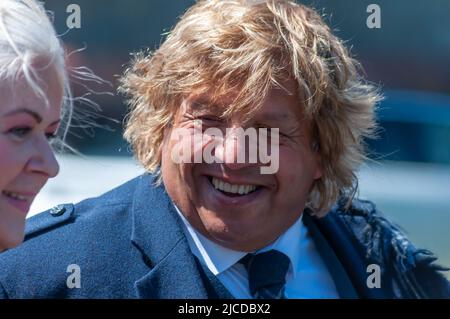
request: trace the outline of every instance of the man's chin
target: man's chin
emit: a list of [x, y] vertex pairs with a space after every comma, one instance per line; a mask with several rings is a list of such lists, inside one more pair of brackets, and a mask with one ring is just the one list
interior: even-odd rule
[[[214, 234], [214, 238], [211, 239], [216, 243], [222, 246], [236, 251], [249, 252], [253, 252], [264, 247], [274, 241], [269, 241], [265, 240], [262, 238], [243, 238], [242, 233], [237, 233], [235, 234]], [[246, 232], [248, 234], [250, 230]]]
[[245, 234], [249, 232], [254, 233], [255, 229], [259, 229], [263, 226], [261, 224], [264, 219], [264, 207], [259, 205], [256, 207], [221, 207], [218, 209], [211, 210], [207, 209], [202, 209], [198, 210], [200, 218], [205, 226], [206, 226], [211, 230], [215, 232], [227, 234], [236, 234], [240, 239]]
[[[267, 237], [266, 236], [255, 234], [255, 230], [259, 230], [265, 228], [262, 226], [258, 226], [258, 222], [261, 218], [243, 219], [234, 218], [231, 220], [227, 218], [221, 218], [220, 212], [215, 212], [208, 216], [207, 220], [202, 222], [207, 233], [205, 235], [211, 240], [220, 245], [234, 250], [243, 251], [252, 251], [258, 249], [256, 247], [261, 240], [258, 240], [259, 237]], [[247, 236], [252, 233], [252, 238]]]
[[210, 239], [221, 246], [237, 251], [249, 252], [257, 249], [252, 248], [254, 245], [252, 241], [244, 238], [242, 238], [242, 232], [239, 237], [239, 234], [221, 233], [213, 233]]

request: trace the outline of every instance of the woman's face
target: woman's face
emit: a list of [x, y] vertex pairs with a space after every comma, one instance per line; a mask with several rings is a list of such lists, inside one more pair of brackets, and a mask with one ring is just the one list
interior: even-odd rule
[[48, 106], [42, 97], [37, 96], [22, 77], [13, 83], [6, 81], [0, 82], [0, 251], [17, 246], [23, 241], [25, 219], [33, 200], [48, 179], [57, 175], [59, 167], [49, 142], [54, 136], [59, 126], [63, 93], [63, 88], [53, 67], [49, 67], [37, 72], [43, 84], [42, 89], [48, 100]]

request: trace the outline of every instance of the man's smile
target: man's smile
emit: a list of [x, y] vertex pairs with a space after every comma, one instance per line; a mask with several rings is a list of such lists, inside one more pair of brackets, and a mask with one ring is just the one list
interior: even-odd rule
[[267, 188], [262, 185], [254, 183], [242, 181], [232, 181], [228, 178], [224, 177], [223, 178], [209, 175], [205, 175], [204, 178], [205, 183], [203, 183], [204, 190], [206, 191], [208, 201], [219, 208], [223, 205], [229, 206], [231, 205], [235, 207], [238, 206], [253, 203], [261, 199], [265, 192], [264, 192]]
[[255, 191], [258, 187], [259, 186], [248, 184], [231, 184], [219, 179], [211, 176], [210, 181], [214, 186], [216, 189], [230, 196], [237, 195], [235, 196], [246, 195]]

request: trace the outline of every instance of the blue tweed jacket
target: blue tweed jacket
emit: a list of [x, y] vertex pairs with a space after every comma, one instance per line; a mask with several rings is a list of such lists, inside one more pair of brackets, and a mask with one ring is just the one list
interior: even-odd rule
[[[181, 223], [163, 186], [153, 186], [154, 176], [144, 174], [97, 198], [88, 199], [75, 205], [67, 204], [32, 217], [27, 224], [25, 242], [18, 248], [0, 254], [0, 298], [233, 298], [212, 274], [198, 262], [191, 252], [181, 227]], [[349, 209], [344, 209], [344, 199], [336, 204], [325, 218], [318, 219], [305, 214], [305, 226], [326, 244], [317, 247], [327, 247], [342, 266], [359, 298], [450, 298], [450, 284], [440, 273], [441, 268], [434, 263], [436, 258], [428, 251], [416, 249], [398, 229], [381, 216], [371, 202], [354, 200]], [[367, 284], [367, 264], [379, 264], [381, 271], [381, 288], [369, 288]], [[80, 288], [68, 285], [72, 269], [68, 266], [76, 264], [79, 268]]]

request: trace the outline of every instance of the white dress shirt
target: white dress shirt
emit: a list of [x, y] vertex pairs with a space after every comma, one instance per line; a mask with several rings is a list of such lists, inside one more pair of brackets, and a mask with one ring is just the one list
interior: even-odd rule
[[[302, 215], [290, 228], [271, 244], [257, 251], [257, 253], [274, 249], [284, 253], [290, 260], [290, 264], [286, 279], [285, 294], [288, 299], [301, 298], [339, 298], [335, 284], [325, 264], [316, 249], [315, 245], [302, 221]], [[175, 205], [176, 210], [183, 221], [185, 233], [192, 253], [213, 273], [235, 298], [244, 299], [252, 299], [249, 289], [248, 276], [245, 267], [238, 261], [248, 253], [246, 252], [232, 250], [217, 244], [204, 236], [195, 229], [191, 225]]]

